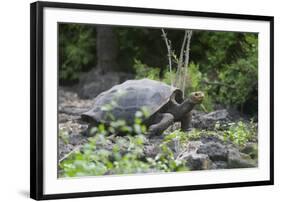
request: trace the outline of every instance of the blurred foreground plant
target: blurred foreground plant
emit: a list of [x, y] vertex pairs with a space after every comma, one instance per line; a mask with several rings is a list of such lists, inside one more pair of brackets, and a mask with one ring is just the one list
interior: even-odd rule
[[[142, 122], [143, 112], [138, 111], [135, 116], [134, 124], [128, 125], [125, 121], [121, 120], [112, 121], [108, 126], [101, 124], [91, 129], [92, 137], [90, 137], [88, 142], [79, 149], [75, 151], [59, 164], [61, 178], [62, 177], [93, 176], [98, 175], [121, 174], [145, 173], [150, 172], [164, 172], [188, 170], [184, 165], [183, 161], [175, 160], [174, 155], [170, 148], [168, 147], [166, 142], [160, 145], [161, 151], [153, 158], [146, 157], [144, 153], [144, 148], [148, 138], [145, 137], [146, 127]], [[120, 136], [115, 134], [123, 134]]]

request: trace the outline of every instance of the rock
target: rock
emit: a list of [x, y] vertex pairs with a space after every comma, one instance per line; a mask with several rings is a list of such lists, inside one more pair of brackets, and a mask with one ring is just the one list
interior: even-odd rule
[[77, 145], [81, 143], [82, 141], [83, 143], [83, 139], [84, 139], [82, 135], [78, 134], [70, 134], [71, 139], [70, 137], [69, 140], [69, 144], [73, 145]]
[[163, 134], [169, 134], [176, 130], [179, 130], [181, 127], [181, 123], [179, 122], [175, 122], [165, 130]]
[[238, 149], [233, 147], [228, 149], [228, 159], [227, 164], [228, 162], [228, 168], [245, 168], [256, 167], [256, 162], [253, 160], [252, 160], [250, 156], [246, 154], [240, 153]]
[[[104, 74], [100, 74], [98, 71], [97, 73], [93, 72], [94, 74], [95, 75], [91, 75], [91, 78], [83, 79], [81, 80], [82, 83], [80, 85], [81, 87], [78, 92], [79, 97], [83, 98], [84, 99], [92, 99], [102, 92], [107, 90], [113, 86], [120, 83], [124, 82], [124, 81], [132, 78], [134, 77], [130, 74], [122, 72], [108, 72]], [[83, 82], [82, 81], [86, 80], [86, 82]], [[89, 75], [85, 76], [88, 77], [88, 76]]]
[[60, 87], [58, 92], [59, 96], [59, 104], [58, 108], [59, 114], [59, 120], [62, 120], [63, 123], [66, 119], [69, 120], [77, 120], [80, 116], [82, 113], [87, 111], [92, 107], [93, 103], [93, 101], [91, 100], [80, 100], [76, 92], [67, 91], [63, 88]]
[[153, 136], [149, 139], [146, 139], [144, 146], [144, 155], [147, 157], [153, 158], [156, 157], [157, 154], [161, 152], [161, 148], [159, 147], [162, 142], [163, 142], [163, 138], [165, 137], [162, 136]]
[[202, 142], [200, 141], [190, 141], [184, 151], [182, 151], [176, 159], [183, 160], [187, 161], [186, 162], [186, 166], [191, 170], [203, 170], [210, 169], [212, 164], [211, 160], [209, 159], [208, 155], [204, 154], [198, 154], [197, 152], [198, 148], [202, 145]]
[[173, 152], [176, 157], [180, 152], [181, 148], [181, 144], [179, 138], [173, 138], [169, 143], [168, 141], [167, 145]]
[[71, 117], [68, 115], [63, 113], [59, 113], [58, 119], [59, 117], [59, 123], [64, 123], [71, 120]]
[[107, 82], [103, 80], [102, 81], [98, 81], [101, 83], [96, 83], [96, 81], [88, 84], [85, 84], [79, 92], [79, 96], [83, 98], [88, 98], [86, 99], [94, 98], [100, 93], [107, 90], [114, 85], [118, 84], [119, 82], [119, 81], [116, 77], [115, 81], [114, 79], [110, 80]]
[[161, 149], [160, 151], [159, 145], [151, 144], [144, 146], [144, 156], [150, 158], [154, 158], [156, 157], [159, 152], [160, 154]]
[[233, 121], [237, 118], [235, 114], [233, 118], [230, 114], [227, 109], [220, 109], [222, 110], [218, 110], [208, 113], [208, 114], [200, 112], [198, 112], [194, 110], [192, 118], [192, 127], [203, 129], [213, 130], [215, 127], [216, 123], [220, 123], [221, 127], [222, 127], [228, 123]]
[[211, 112], [205, 115], [204, 116], [205, 119], [214, 120], [216, 121], [221, 120], [227, 119], [228, 115], [228, 111], [225, 109], [221, 109], [223, 110], [219, 110]]
[[62, 113], [64, 113], [70, 115], [77, 115], [75, 116], [80, 117], [81, 114], [89, 110], [89, 108], [84, 108], [68, 107], [62, 107], [64, 108], [59, 108], [59, 112]]
[[203, 136], [197, 141], [189, 141], [187, 145], [184, 150], [180, 151], [180, 153], [177, 158], [177, 159], [186, 161], [186, 165], [192, 170], [218, 169], [233, 168], [243, 168], [256, 167], [257, 162], [251, 158], [249, 154], [241, 153], [234, 145], [224, 142], [218, 138], [213, 136]]
[[59, 159], [62, 159], [65, 155], [69, 153], [73, 150], [74, 146], [70, 144], [66, 144], [62, 141], [64, 140], [59, 139], [58, 147], [59, 147], [58, 153]]
[[63, 158], [64, 156], [70, 152], [75, 148], [80, 145], [81, 145], [87, 142], [87, 139], [81, 135], [82, 131], [86, 130], [87, 126], [82, 124], [76, 123], [70, 120], [67, 121], [59, 123], [59, 130], [65, 134], [60, 134], [59, 137], [59, 159]]
[[200, 141], [189, 141], [186, 147], [185, 151], [189, 153], [194, 153], [192, 152], [196, 153], [198, 149], [202, 144], [202, 142]]
[[230, 122], [229, 114], [227, 110], [225, 109], [221, 110], [214, 111], [210, 113], [202, 115], [202, 113], [192, 113], [194, 114], [192, 120], [192, 126], [196, 128], [207, 129], [214, 129], [217, 122], [223, 123], [227, 123]]
[[211, 168], [212, 163], [209, 158], [208, 155], [202, 154], [192, 153], [190, 154], [183, 159], [186, 160], [186, 166], [191, 170], [206, 170]]
[[212, 169], [226, 169], [228, 166], [227, 162], [223, 161], [213, 161], [211, 168]]
[[226, 146], [222, 145], [221, 143], [215, 142], [208, 142], [205, 144], [201, 145], [197, 151], [197, 153], [201, 154], [205, 154], [209, 156], [209, 158], [213, 161], [227, 161], [228, 153]]
[[257, 159], [258, 155], [258, 145], [257, 143], [249, 142], [251, 143], [247, 143], [241, 150], [241, 152], [246, 154], [251, 155], [249, 156], [253, 159]]
[[200, 141], [203, 143], [213, 142], [223, 144], [225, 144], [225, 142], [224, 142], [220, 139], [217, 137], [213, 135], [204, 134], [204, 133], [199, 136], [201, 136]]

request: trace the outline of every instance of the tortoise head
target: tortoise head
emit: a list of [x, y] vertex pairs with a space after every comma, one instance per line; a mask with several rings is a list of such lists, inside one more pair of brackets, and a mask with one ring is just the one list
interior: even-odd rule
[[200, 91], [196, 91], [198, 92], [192, 92], [189, 97], [190, 97], [190, 101], [195, 104], [199, 104], [203, 101], [204, 97], [204, 93]]

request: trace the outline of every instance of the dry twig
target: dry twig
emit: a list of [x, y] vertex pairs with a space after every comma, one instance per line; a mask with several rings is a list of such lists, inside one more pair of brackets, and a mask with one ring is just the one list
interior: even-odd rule
[[182, 87], [183, 95], [184, 97], [184, 94], [185, 90], [184, 90], [186, 85], [187, 73], [189, 61], [190, 47], [190, 42], [192, 34], [192, 31], [190, 30], [186, 30], [187, 36], [187, 41], [186, 45], [185, 56], [184, 69], [183, 82]]
[[[168, 54], [169, 66], [169, 70], [171, 74], [172, 72], [172, 61], [171, 56], [172, 58], [171, 49], [171, 42], [168, 40], [167, 35], [163, 28], [161, 29], [162, 33], [162, 36], [165, 42], [167, 48]], [[171, 85], [173, 85], [173, 82], [171, 77]]]
[[182, 44], [180, 55], [178, 62], [178, 64], [176, 73], [175, 82], [175, 86], [179, 87], [181, 82], [180, 81], [181, 67], [182, 69], [183, 63], [184, 49], [187, 37], [187, 30], [185, 30], [185, 33], [184, 38]]

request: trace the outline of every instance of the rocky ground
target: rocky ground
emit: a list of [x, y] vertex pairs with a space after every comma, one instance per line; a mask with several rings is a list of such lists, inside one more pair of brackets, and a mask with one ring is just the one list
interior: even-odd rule
[[[221, 109], [208, 113], [193, 110], [192, 127], [201, 130], [202, 132], [199, 139], [188, 141], [185, 145], [180, 145], [175, 139], [174, 144], [170, 144], [169, 147], [174, 151], [175, 157], [180, 160], [186, 160], [188, 167], [192, 170], [213, 169], [236, 168], [240, 168], [257, 167], [258, 163], [257, 152], [257, 138], [242, 147], [238, 147], [229, 141], [223, 141], [217, 136], [204, 135], [204, 130], [214, 130], [216, 123], [220, 123], [221, 127], [228, 123], [237, 121], [242, 118], [239, 113], [233, 110]], [[80, 123], [79, 118], [80, 114], [88, 110], [93, 104], [92, 100], [82, 99], [79, 98], [76, 93], [60, 88], [59, 93], [59, 155], [58, 157], [60, 161], [66, 158], [72, 152], [80, 148], [83, 144], [87, 142], [87, 138], [80, 134], [86, 129], [88, 125]], [[144, 152], [146, 157], [155, 157], [159, 149], [159, 146], [163, 139], [163, 135], [146, 140]], [[166, 133], [170, 132], [180, 127], [179, 123], [175, 123], [174, 125], [167, 129]], [[111, 144], [115, 144], [113, 140]]]

